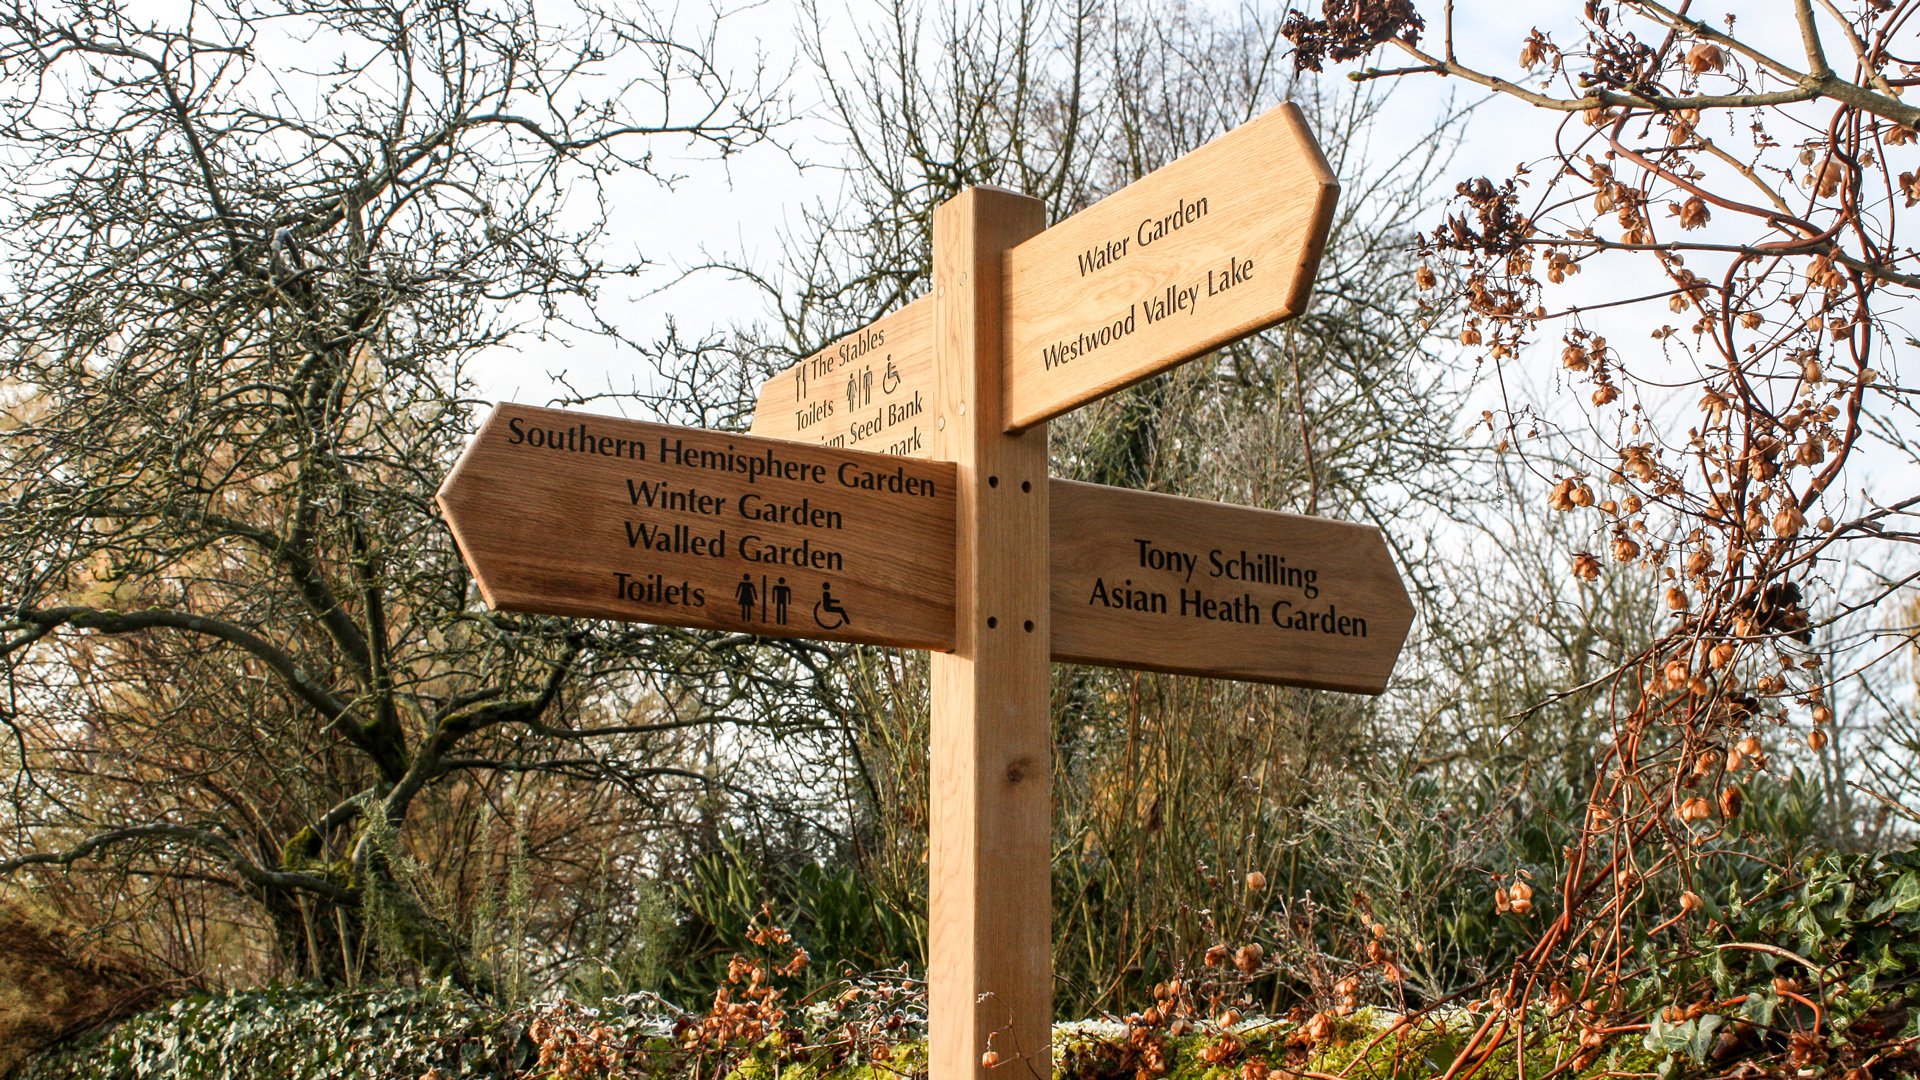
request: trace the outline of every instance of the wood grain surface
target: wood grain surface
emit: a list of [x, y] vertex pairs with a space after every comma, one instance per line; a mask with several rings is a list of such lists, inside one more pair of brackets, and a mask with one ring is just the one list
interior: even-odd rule
[[923, 297], [842, 339], [766, 381], [759, 390], [751, 431], [753, 435], [929, 459], [935, 418], [930, 412], [933, 392], [932, 300]]
[[503, 403], [484, 421], [436, 495], [442, 512], [489, 606], [497, 610], [624, 620], [754, 633], [945, 650], [953, 647], [955, 467], [947, 464]]
[[1384, 690], [1415, 612], [1380, 532], [1373, 526], [1055, 479], [1051, 494], [1051, 656], [1056, 660], [1376, 694]]
[[[1053, 1076], [1049, 1062], [1053, 991], [1050, 930], [1051, 835], [1047, 558], [1048, 529], [1047, 432], [1043, 424], [1019, 436], [1005, 435], [1001, 418], [1001, 255], [1044, 225], [1040, 201], [999, 189], [972, 188], [936, 209], [934, 217], [934, 322], [939, 413], [948, 417], [935, 452], [957, 465], [956, 564], [957, 638], [955, 651], [931, 658], [929, 1067], [932, 1080], [1001, 1080]], [[1006, 1064], [990, 1071], [981, 1060], [990, 1049]]]
[[1045, 420], [1303, 312], [1332, 219], [1338, 184], [1297, 106], [1288, 102], [1152, 173], [1016, 247], [1006, 257], [1005, 347], [1007, 360], [1005, 423], [1011, 432]]

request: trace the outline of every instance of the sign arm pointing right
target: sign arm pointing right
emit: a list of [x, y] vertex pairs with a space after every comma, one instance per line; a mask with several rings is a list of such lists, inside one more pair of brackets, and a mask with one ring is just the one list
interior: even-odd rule
[[1298, 107], [1288, 102], [1162, 168], [1008, 251], [1005, 264], [1006, 430], [1016, 433], [1303, 312], [1332, 222], [1339, 185]]

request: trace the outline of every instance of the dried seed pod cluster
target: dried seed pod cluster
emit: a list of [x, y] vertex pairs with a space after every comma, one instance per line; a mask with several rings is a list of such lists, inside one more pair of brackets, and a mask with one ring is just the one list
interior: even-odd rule
[[[1517, 37], [1517, 69], [1499, 71], [1453, 49], [1463, 32], [1452, 10], [1326, 4], [1326, 18], [1295, 12], [1282, 27], [1304, 69], [1388, 49], [1403, 59], [1356, 73], [1361, 78], [1464, 78], [1542, 110], [1536, 153], [1511, 172], [1462, 180], [1444, 214], [1420, 236], [1422, 315], [1497, 373], [1506, 412], [1482, 415], [1487, 438], [1503, 462], [1534, 463], [1564, 560], [1555, 568], [1581, 605], [1598, 605], [1620, 586], [1644, 588], [1646, 644], [1621, 653], [1614, 671], [1578, 675], [1609, 738], [1591, 765], [1596, 780], [1559, 866], [1572, 910], [1536, 930], [1525, 985], [1544, 995], [1580, 1048], [1558, 1071], [1592, 1068], [1609, 1040], [1655, 1016], [1620, 1016], [1619, 973], [1641, 967], [1649, 897], [1678, 897], [1679, 917], [1713, 910], [1704, 860], [1735, 857], [1702, 838], [1748, 825], [1746, 801], [1782, 778], [1765, 752], [1794, 753], [1787, 728], [1798, 711], [1807, 753], [1834, 748], [1834, 682], [1873, 666], [1913, 613], [1889, 620], [1871, 606], [1909, 603], [1876, 585], [1848, 598], [1839, 566], [1874, 564], [1906, 542], [1885, 535], [1909, 491], [1885, 489], [1852, 462], [1880, 431], [1905, 444], [1912, 388], [1890, 385], [1917, 280], [1911, 249], [1893, 243], [1920, 200], [1910, 89], [1915, 65], [1879, 44], [1909, 30], [1910, 7], [1880, 0], [1838, 6], [1803, 21], [1795, 60], [1761, 44], [1746, 20], [1675, 16], [1673, 6], [1596, 0], [1552, 33], [1536, 27]], [[1886, 1069], [1876, 1041], [1836, 1038], [1818, 985], [1791, 1025], [1756, 1025], [1724, 1001], [1709, 1011], [1726, 1019], [1706, 1066], [1720, 1076], [1826, 1074], [1861, 1080]], [[1827, 615], [1844, 624], [1827, 638], [1859, 663], [1821, 664], [1809, 651]], [[1602, 296], [1562, 288], [1594, 263], [1616, 270]], [[1521, 397], [1521, 386], [1545, 384], [1569, 395], [1571, 410]], [[1503, 879], [1493, 897], [1498, 912], [1524, 917], [1527, 902]], [[1674, 1024], [1699, 1020], [1710, 1002], [1681, 999], [1667, 1013]], [[1450, 1071], [1493, 1060], [1496, 1049], [1475, 1042]], [[1519, 1007], [1497, 990], [1488, 1006]]]

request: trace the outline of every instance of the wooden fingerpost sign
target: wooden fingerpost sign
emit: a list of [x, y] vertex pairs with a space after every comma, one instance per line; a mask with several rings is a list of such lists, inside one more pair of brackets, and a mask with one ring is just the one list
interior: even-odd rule
[[1301, 312], [1331, 223], [1337, 186], [1297, 107], [1287, 103], [1045, 231], [1042, 203], [1009, 190], [971, 188], [934, 212], [933, 293], [826, 347], [763, 385], [750, 436], [502, 404], [485, 420], [437, 495], [443, 514], [487, 604], [497, 609], [932, 649], [929, 1034], [931, 1080], [1050, 1078], [1050, 659], [1379, 694], [1384, 689], [1414, 613], [1381, 535], [1374, 527], [1048, 478], [1047, 420]]
[[1383, 692], [1415, 614], [1380, 530], [1374, 526], [1056, 479], [1050, 487], [1051, 658], [1062, 661], [1373, 694]]

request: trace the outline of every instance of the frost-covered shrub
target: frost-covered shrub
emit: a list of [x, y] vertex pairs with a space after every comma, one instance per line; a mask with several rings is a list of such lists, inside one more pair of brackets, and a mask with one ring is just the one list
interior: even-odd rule
[[532, 1053], [519, 1017], [502, 1013], [461, 994], [436, 988], [334, 993], [302, 988], [270, 988], [215, 996], [185, 998], [125, 1022], [114, 1029], [42, 1057], [20, 1073], [22, 1080], [115, 1080], [140, 1078], [262, 1080], [414, 1080], [436, 1069], [445, 1076], [508, 1076]]

